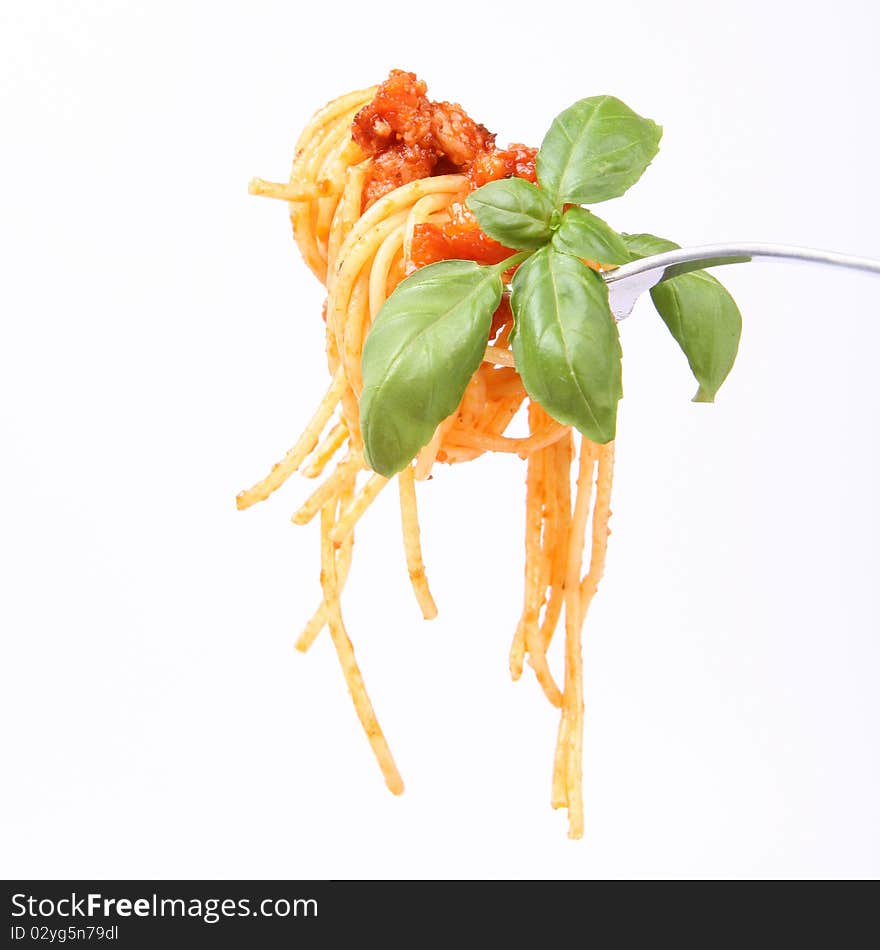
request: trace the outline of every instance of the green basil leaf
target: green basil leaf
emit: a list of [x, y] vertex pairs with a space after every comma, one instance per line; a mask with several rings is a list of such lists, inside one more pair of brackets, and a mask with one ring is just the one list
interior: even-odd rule
[[518, 249], [535, 249], [549, 242], [552, 233], [550, 223], [554, 208], [548, 197], [533, 183], [516, 177], [490, 182], [471, 193], [466, 200], [466, 204], [475, 215], [482, 231], [507, 247]]
[[621, 236], [600, 218], [585, 209], [576, 206], [570, 208], [564, 213], [560, 227], [553, 236], [552, 245], [557, 251], [604, 264], [622, 264], [631, 261], [631, 255]]
[[578, 204], [599, 202], [621, 195], [639, 179], [658, 151], [662, 128], [650, 120], [640, 117], [621, 101], [611, 96], [599, 96], [580, 100], [555, 118], [541, 145], [537, 158], [537, 177], [540, 184], [557, 206], [567, 202]]
[[483, 358], [494, 310], [499, 306], [503, 287], [499, 270], [468, 261], [454, 260], [429, 264], [401, 282], [383, 305], [365, 340], [362, 357], [364, 387], [360, 403], [360, 417], [366, 461], [374, 471], [389, 477], [402, 470], [430, 440], [437, 425], [457, 408], [467, 384]]
[[515, 363], [529, 396], [561, 423], [574, 426], [594, 442], [605, 443], [614, 440], [618, 402], [622, 395], [621, 376], [621, 354], [617, 328], [609, 309], [607, 288], [602, 278], [575, 258], [546, 247], [533, 254], [513, 275], [511, 301], [517, 327], [512, 346]]
[[630, 260], [636, 260], [648, 256], [681, 248], [675, 242], [647, 233], [633, 234], [623, 233], [621, 236], [630, 254]]
[[[737, 354], [742, 328], [741, 314], [730, 294], [716, 278], [703, 269], [669, 279], [651, 288], [651, 296], [656, 309], [683, 351], [699, 386], [693, 401], [712, 403], [720, 387], [732, 369]], [[679, 248], [679, 244], [648, 234], [622, 235], [634, 259]]]

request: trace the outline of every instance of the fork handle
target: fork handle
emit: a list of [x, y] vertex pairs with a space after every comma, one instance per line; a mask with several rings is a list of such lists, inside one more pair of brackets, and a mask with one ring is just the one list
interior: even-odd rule
[[612, 309], [618, 321], [628, 315], [639, 295], [662, 281], [699, 269], [729, 264], [756, 261], [774, 261], [801, 262], [847, 268], [880, 276], [880, 261], [828, 251], [795, 246], [760, 243], [738, 243], [734, 244], [716, 244], [677, 249], [648, 257], [626, 264], [603, 274], [612, 299]]

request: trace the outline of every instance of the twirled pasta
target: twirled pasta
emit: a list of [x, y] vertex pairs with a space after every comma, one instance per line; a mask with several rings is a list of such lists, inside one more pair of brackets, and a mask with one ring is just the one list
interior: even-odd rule
[[[332, 383], [298, 442], [264, 479], [237, 497], [241, 510], [266, 498], [297, 470], [316, 478], [339, 455], [332, 471], [292, 517], [300, 525], [320, 514], [322, 600], [295, 645], [305, 652], [323, 628], [328, 627], [356, 709], [391, 792], [403, 792], [402, 780], [368, 698], [343, 619], [340, 600], [351, 562], [356, 523], [389, 480], [369, 471], [364, 458], [358, 408], [362, 387], [361, 354], [365, 336], [388, 295], [413, 267], [413, 240], [418, 226], [450, 220], [473, 185], [463, 173], [438, 174], [405, 182], [365, 207], [365, 185], [374, 161], [352, 138], [352, 124], [360, 110], [374, 99], [378, 86], [338, 97], [314, 115], [297, 142], [289, 183], [251, 182], [251, 193], [288, 200], [294, 237], [304, 260], [326, 287], [326, 353]], [[519, 678], [527, 658], [548, 700], [561, 711], [552, 782], [552, 806], [568, 808], [570, 837], [583, 834], [581, 775], [584, 707], [580, 631], [604, 569], [613, 467], [613, 443], [598, 446], [550, 418], [536, 402], [527, 404], [528, 437], [511, 437], [505, 432], [528, 398], [514, 366], [508, 340], [511, 324], [508, 312], [493, 329], [483, 362], [468, 385], [458, 409], [437, 427], [433, 439], [397, 477], [407, 569], [424, 618], [437, 616], [422, 562], [414, 483], [427, 478], [435, 464], [471, 461], [488, 451], [514, 453], [527, 462], [525, 568], [523, 614], [514, 635], [509, 661], [513, 679]], [[564, 678], [559, 684], [551, 671], [547, 652], [563, 612], [565, 617]], [[588, 571], [582, 569], [586, 529], [590, 529]], [[571, 467], [577, 453], [577, 471], [572, 492]]]

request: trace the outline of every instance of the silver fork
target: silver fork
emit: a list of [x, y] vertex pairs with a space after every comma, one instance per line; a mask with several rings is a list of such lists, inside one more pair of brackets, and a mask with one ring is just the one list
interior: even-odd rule
[[646, 257], [603, 273], [609, 292], [609, 301], [615, 320], [619, 321], [629, 316], [639, 295], [661, 282], [691, 271], [729, 264], [756, 261], [791, 261], [847, 268], [880, 276], [880, 261], [832, 252], [794, 246], [759, 243], [717, 244], [678, 249]]

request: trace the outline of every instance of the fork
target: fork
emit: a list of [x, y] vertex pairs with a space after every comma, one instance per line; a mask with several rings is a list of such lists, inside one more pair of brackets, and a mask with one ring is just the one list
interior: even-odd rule
[[608, 287], [611, 311], [618, 322], [630, 315], [637, 299], [644, 292], [664, 281], [695, 270], [729, 264], [756, 261], [791, 261], [847, 268], [880, 276], [880, 261], [832, 252], [795, 246], [761, 243], [737, 243], [705, 245], [678, 249], [646, 257], [602, 273]]

